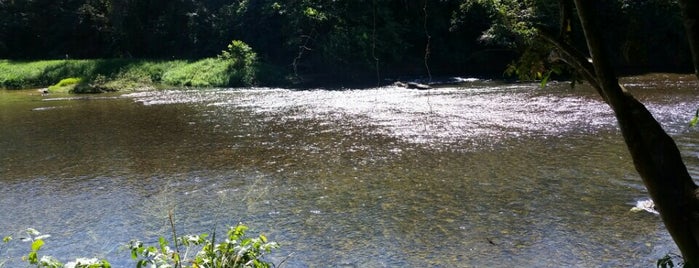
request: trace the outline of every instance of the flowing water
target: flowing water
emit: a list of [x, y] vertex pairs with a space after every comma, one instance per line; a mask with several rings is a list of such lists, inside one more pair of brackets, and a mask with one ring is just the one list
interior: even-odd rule
[[[158, 236], [171, 236], [168, 212], [173, 210], [178, 234], [219, 233], [241, 221], [251, 227], [251, 234], [263, 233], [283, 246], [269, 258], [285, 267], [556, 267], [648, 267], [665, 254], [678, 252], [657, 215], [629, 212], [634, 203], [648, 196], [635, 170], [609, 109], [591, 89], [583, 86], [571, 89], [567, 83], [553, 83], [543, 90], [536, 85], [468, 79], [459, 84], [423, 91], [389, 87], [355, 90], [294, 90], [261, 88], [241, 89], [169, 90], [118, 95], [64, 96], [42, 96], [34, 91], [0, 91], [0, 231], [20, 237], [22, 230], [30, 226], [50, 235], [42, 252], [65, 261], [80, 256], [105, 257], [116, 267], [134, 266], [127, 251], [119, 248], [133, 238], [155, 244]], [[678, 143], [692, 176], [699, 176], [699, 130], [686, 127], [699, 104], [698, 86], [689, 76], [653, 75], [623, 79], [628, 88], [644, 102]], [[30, 245], [17, 239], [0, 250], [0, 263], [9, 257], [15, 260], [27, 253]], [[9, 267], [24, 265], [10, 260]]]

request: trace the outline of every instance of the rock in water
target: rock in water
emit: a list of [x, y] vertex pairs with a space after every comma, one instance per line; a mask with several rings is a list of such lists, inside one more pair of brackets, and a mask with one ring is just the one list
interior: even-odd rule
[[655, 210], [655, 206], [653, 200], [649, 199], [645, 199], [647, 200], [639, 200], [637, 201], [635, 206], [631, 208], [632, 213], [633, 212], [646, 211], [653, 214], [658, 215], [659, 215], [659, 211]]
[[408, 88], [413, 89], [419, 89], [421, 90], [430, 89], [432, 88], [428, 85], [414, 82], [408, 82], [407, 85]]
[[405, 82], [398, 81], [394, 83], [394, 86], [407, 88], [412, 89], [418, 89], [420, 90], [431, 89], [431, 86], [427, 85], [428, 84], [423, 84], [415, 82], [409, 82], [405, 83]]

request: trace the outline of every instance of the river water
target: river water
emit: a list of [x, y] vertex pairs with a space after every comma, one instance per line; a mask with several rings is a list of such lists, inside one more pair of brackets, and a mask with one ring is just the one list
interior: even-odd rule
[[[168, 212], [173, 211], [179, 235], [223, 230], [241, 221], [251, 227], [251, 234], [262, 233], [283, 246], [269, 257], [286, 267], [649, 267], [667, 253], [679, 253], [657, 215], [629, 212], [634, 203], [648, 196], [634, 168], [609, 108], [585, 85], [571, 89], [568, 83], [552, 83], [544, 90], [533, 84], [464, 79], [460, 83], [424, 91], [389, 87], [355, 90], [294, 90], [265, 88], [149, 91], [126, 94], [40, 96], [36, 91], [0, 91], [0, 231], [20, 237], [22, 230], [30, 226], [50, 235], [42, 252], [65, 261], [82, 255], [108, 258], [114, 267], [134, 266], [128, 252], [120, 247], [133, 238], [155, 244], [158, 236], [171, 236]], [[699, 130], [686, 126], [699, 104], [698, 86], [691, 76], [657, 74], [623, 79], [623, 83], [643, 102], [676, 140], [693, 177], [699, 176]], [[16, 260], [28, 251], [30, 245], [17, 239], [0, 250], [0, 263], [10, 257], [9, 267], [22, 266]]]

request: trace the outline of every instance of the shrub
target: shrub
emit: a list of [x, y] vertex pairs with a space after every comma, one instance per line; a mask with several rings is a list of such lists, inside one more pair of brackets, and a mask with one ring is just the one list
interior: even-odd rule
[[[22, 260], [27, 262], [31, 265], [37, 267], [60, 268], [64, 267], [69, 268], [110, 268], [111, 266], [107, 260], [99, 260], [95, 258], [78, 258], [75, 260], [64, 264], [55, 258], [50, 256], [40, 256], [38, 252], [45, 244], [44, 239], [50, 237], [50, 235], [42, 234], [38, 231], [32, 228], [27, 228], [25, 232], [26, 237], [22, 238], [23, 241], [30, 242], [30, 251], [26, 256], [22, 256]], [[7, 244], [14, 239], [10, 236], [3, 237], [3, 245]], [[0, 267], [4, 267], [5, 262], [0, 262]]]
[[234, 40], [227, 46], [227, 50], [222, 51], [218, 58], [229, 62], [229, 69], [228, 71], [232, 73], [229, 84], [233, 85], [237, 84], [246, 85], [251, 85], [254, 83], [257, 70], [257, 56], [251, 47], [242, 41], [238, 40]]
[[49, 92], [55, 93], [58, 92], [69, 92], [73, 90], [78, 84], [82, 82], [82, 78], [69, 77], [71, 78], [65, 78], [60, 80], [59, 82], [54, 85], [48, 87]]
[[[280, 246], [275, 242], [269, 242], [263, 234], [256, 237], [247, 237], [245, 233], [248, 229], [247, 225], [239, 224], [234, 227], [230, 227], [224, 241], [216, 241], [214, 233], [211, 239], [207, 239], [209, 234], [193, 235], [187, 235], [175, 239], [174, 248], [170, 247], [170, 243], [165, 238], [161, 237], [157, 246], [146, 246], [141, 241], [133, 240], [126, 246], [130, 251], [132, 259], [136, 260], [136, 267], [159, 267], [236, 268], [268, 268], [273, 266], [271, 262], [263, 261], [263, 256]], [[45, 244], [44, 239], [51, 236], [43, 234], [32, 228], [25, 229], [26, 237], [21, 240], [30, 242], [30, 251], [26, 256], [22, 256], [22, 260], [35, 267], [68, 268], [111, 268], [110, 263], [106, 260], [100, 260], [96, 258], [77, 258], [73, 261], [64, 264], [52, 256], [42, 256], [38, 253]], [[13, 240], [11, 236], [6, 236], [0, 246], [0, 254], [6, 244]], [[0, 268], [8, 261], [0, 261]], [[190, 256], [193, 250], [198, 252]], [[179, 251], [182, 246], [185, 252]]]
[[[142, 242], [134, 240], [128, 245], [131, 251], [132, 258], [137, 260], [137, 267], [144, 267], [148, 265], [159, 267], [180, 267], [184, 264], [191, 263], [191, 267], [216, 267], [239, 268], [247, 267], [262, 268], [270, 268], [272, 264], [262, 260], [264, 255], [279, 247], [276, 242], [269, 242], [263, 234], [253, 238], [244, 236], [249, 227], [240, 224], [228, 230], [226, 240], [216, 244], [215, 237], [207, 241], [208, 234], [204, 234], [196, 236], [190, 235], [177, 238], [174, 250], [165, 239], [161, 237], [158, 246], [144, 246]], [[199, 251], [191, 259], [188, 254], [193, 247], [200, 247]], [[179, 252], [179, 244], [186, 248], [184, 253]]]

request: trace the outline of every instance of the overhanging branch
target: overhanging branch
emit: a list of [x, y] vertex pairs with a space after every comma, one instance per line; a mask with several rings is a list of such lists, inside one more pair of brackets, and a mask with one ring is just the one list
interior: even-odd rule
[[553, 46], [561, 53], [562, 61], [564, 62], [576, 70], [582, 75], [584, 79], [588, 81], [593, 88], [603, 97], [604, 101], [608, 103], [607, 99], [603, 93], [599, 82], [595, 74], [594, 67], [582, 53], [567, 43], [560, 40], [543, 28], [538, 28], [538, 33], [540, 38]]

